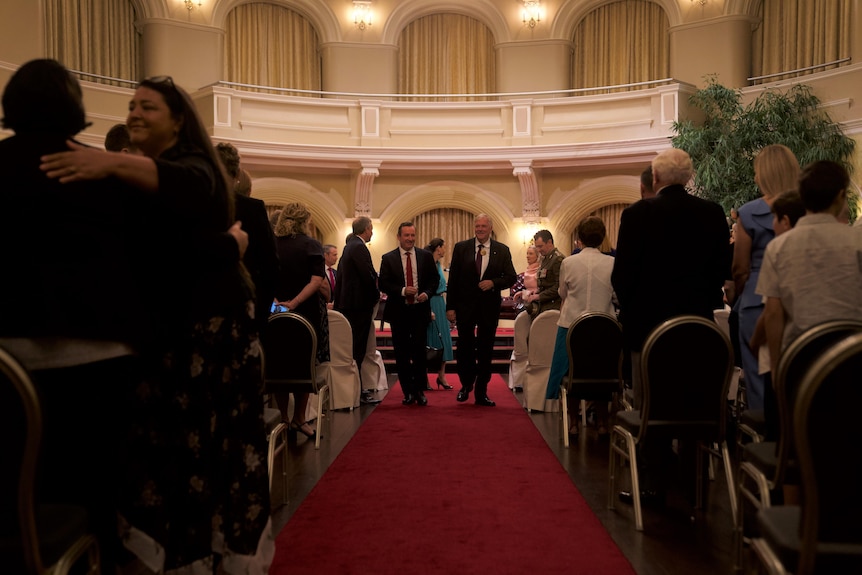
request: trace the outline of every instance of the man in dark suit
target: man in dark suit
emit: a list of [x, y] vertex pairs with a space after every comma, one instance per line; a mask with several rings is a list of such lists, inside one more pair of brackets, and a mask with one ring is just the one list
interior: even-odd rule
[[427, 385], [426, 338], [428, 324], [431, 320], [430, 298], [435, 294], [439, 283], [439, 276], [431, 252], [415, 248], [416, 232], [412, 221], [399, 224], [398, 235], [399, 247], [383, 255], [380, 268], [380, 290], [388, 296], [382, 319], [391, 325], [394, 350], [398, 375], [404, 397], [403, 404], [409, 405], [415, 402], [422, 407], [428, 404], [424, 392]]
[[[684, 150], [670, 149], [659, 154], [652, 162], [655, 197], [641, 200], [624, 210], [621, 217], [612, 283], [620, 304], [620, 317], [628, 347], [631, 351], [633, 389], [636, 409], [641, 406], [643, 390], [640, 375], [641, 349], [648, 334], [663, 321], [679, 315], [692, 314], [713, 320], [713, 310], [723, 306], [722, 289], [729, 261], [729, 234], [722, 208], [715, 203], [690, 195], [685, 187], [693, 175], [692, 160]], [[659, 460], [667, 455], [668, 451], [654, 443], [642, 459], [652, 470], [667, 468]], [[642, 485], [649, 491], [664, 487], [654, 475], [645, 477]], [[651, 478], [656, 487], [648, 486]]]
[[[361, 366], [366, 353], [366, 348], [371, 325], [374, 306], [379, 301], [378, 277], [373, 265], [370, 253], [366, 245], [373, 235], [373, 225], [371, 219], [365, 216], [354, 219], [352, 227], [352, 234], [347, 241], [338, 264], [336, 274], [334, 309], [343, 314], [351, 326], [353, 338], [353, 356], [357, 366]], [[364, 394], [361, 399], [361, 403], [379, 403], [379, 400], [373, 399]]]
[[326, 279], [330, 287], [330, 295], [327, 304], [327, 309], [333, 309], [334, 305], [335, 293], [336, 271], [335, 267], [338, 260], [338, 249], [335, 245], [327, 244], [323, 246]]
[[263, 333], [269, 317], [278, 279], [279, 263], [274, 233], [267, 214], [264, 201], [250, 196], [252, 184], [250, 176], [240, 165], [241, 160], [238, 150], [230, 143], [223, 142], [216, 145], [219, 157], [234, 186], [235, 218], [241, 222], [242, 227], [248, 234], [249, 240], [248, 247], [243, 257], [243, 261], [255, 286], [255, 322], [260, 333]]
[[447, 289], [447, 320], [456, 322], [458, 337], [456, 352], [457, 368], [462, 387], [457, 396], [457, 401], [464, 402], [469, 398], [469, 393], [475, 389], [475, 404], [483, 406], [495, 406], [494, 402], [487, 397], [487, 386], [490, 380], [493, 347], [501, 306], [500, 290], [509, 288], [515, 281], [517, 275], [513, 266], [510, 250], [506, 245], [491, 239], [493, 225], [490, 217], [484, 213], [474, 218], [475, 237], [458, 243], [454, 246]]

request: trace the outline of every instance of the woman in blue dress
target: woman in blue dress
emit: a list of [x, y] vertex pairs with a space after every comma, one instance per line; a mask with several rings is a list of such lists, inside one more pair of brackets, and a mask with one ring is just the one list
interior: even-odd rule
[[739, 208], [739, 225], [735, 227], [732, 273], [738, 298], [734, 306], [738, 313], [741, 355], [746, 391], [747, 404], [749, 408], [759, 410], [764, 408], [765, 379], [759, 372], [756, 352], [752, 352], [749, 345], [755, 326], [764, 306], [761, 296], [755, 293], [760, 267], [767, 244], [774, 238], [771, 207], [773, 200], [782, 193], [796, 188], [799, 171], [799, 164], [792, 151], [784, 145], [774, 144], [763, 148], [754, 159], [755, 182], [764, 197], [746, 203]]
[[431, 299], [432, 320], [429, 324], [427, 332], [427, 346], [443, 349], [443, 360], [437, 378], [437, 386], [448, 390], [453, 388], [446, 381], [445, 377], [446, 363], [454, 358], [449, 324], [446, 314], [446, 305], [443, 295], [446, 291], [447, 285], [442, 266], [442, 259], [444, 255], [444, 240], [434, 237], [424, 249], [432, 253], [440, 278], [440, 282], [436, 293]]

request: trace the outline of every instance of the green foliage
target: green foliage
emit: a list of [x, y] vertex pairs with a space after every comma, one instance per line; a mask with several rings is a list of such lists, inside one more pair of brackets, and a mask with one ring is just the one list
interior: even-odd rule
[[[691, 96], [689, 102], [704, 113], [703, 124], [697, 125], [688, 120], [674, 123], [673, 146], [684, 150], [692, 156], [695, 172], [693, 193], [721, 204], [726, 212], [760, 196], [754, 181], [753, 159], [762, 147], [772, 144], [783, 144], [792, 150], [802, 166], [817, 160], [831, 160], [841, 163], [849, 171], [853, 169], [850, 163], [856, 141], [844, 135], [840, 128], [820, 107], [820, 100], [806, 84], [796, 84], [785, 92], [767, 90], [747, 106], [742, 106], [742, 92], [719, 85], [715, 77], [706, 77], [707, 85]], [[857, 202], [851, 201], [851, 217], [855, 219]]]

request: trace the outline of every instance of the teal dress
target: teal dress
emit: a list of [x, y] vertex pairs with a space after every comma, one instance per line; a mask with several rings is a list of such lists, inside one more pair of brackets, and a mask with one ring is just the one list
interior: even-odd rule
[[446, 291], [446, 280], [439, 260], [436, 264], [438, 273], [440, 277], [440, 282], [437, 291], [430, 301], [431, 310], [436, 318], [428, 324], [427, 335], [427, 345], [431, 347], [443, 349], [443, 361], [450, 361], [454, 359], [449, 323], [446, 317], [446, 304], [443, 295]]

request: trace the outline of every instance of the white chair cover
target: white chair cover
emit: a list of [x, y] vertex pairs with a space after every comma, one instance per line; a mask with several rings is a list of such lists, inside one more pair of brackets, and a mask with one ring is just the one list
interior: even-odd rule
[[[366, 354], [361, 367], [361, 374], [362, 389], [381, 390], [388, 390], [388, 384], [385, 366], [382, 357], [376, 346], [376, 334], [374, 322], [372, 321], [366, 349]], [[372, 317], [376, 317], [379, 303], [374, 308]]]
[[352, 331], [349, 322], [340, 312], [329, 309], [328, 313], [330, 342], [330, 361], [321, 365], [320, 369], [325, 373], [326, 381], [330, 386], [331, 392], [331, 409], [345, 409], [359, 406], [360, 388], [360, 376], [355, 361], [352, 356]]
[[514, 321], [514, 345], [510, 363], [508, 384], [510, 389], [517, 387], [523, 387], [528, 358], [528, 340], [531, 318], [528, 313], [523, 312], [518, 315]]
[[528, 345], [528, 360], [525, 372], [524, 383], [524, 395], [525, 407], [530, 411], [560, 412], [560, 402], [556, 400], [546, 400], [545, 398], [557, 331], [557, 323], [560, 314], [559, 310], [546, 310], [534, 319], [530, 327]]

